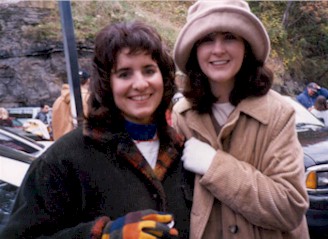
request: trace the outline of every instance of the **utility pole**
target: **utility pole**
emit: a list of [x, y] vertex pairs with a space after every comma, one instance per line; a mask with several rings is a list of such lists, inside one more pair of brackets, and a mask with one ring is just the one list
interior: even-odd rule
[[78, 70], [79, 72], [78, 60], [74, 30], [73, 22], [72, 18], [70, 0], [58, 0], [59, 8], [60, 12], [62, 29], [63, 35], [63, 39], [66, 63], [67, 75], [70, 91], [70, 100], [72, 116], [73, 117], [75, 126], [79, 126], [82, 125], [83, 119], [83, 106], [82, 102], [80, 84]]

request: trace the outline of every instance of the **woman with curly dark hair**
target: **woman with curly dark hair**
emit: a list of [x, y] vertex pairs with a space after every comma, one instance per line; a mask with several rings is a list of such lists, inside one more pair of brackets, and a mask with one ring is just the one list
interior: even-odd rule
[[187, 138], [182, 158], [186, 169], [197, 174], [195, 182], [194, 197], [191, 218], [191, 239], [231, 238], [250, 239], [282, 238], [305, 239], [309, 238], [305, 214], [308, 207], [308, 200], [304, 182], [303, 152], [297, 137], [295, 126], [295, 111], [277, 92], [270, 90], [273, 80], [273, 74], [265, 65], [270, 49], [270, 41], [266, 30], [261, 22], [251, 11], [246, 0], [231, 0], [203, 1], [199, 0], [189, 8], [187, 20], [178, 37], [175, 45], [174, 58], [179, 69], [186, 74], [187, 81], [184, 93], [185, 99], [179, 100], [173, 109], [173, 126]]
[[189, 223], [192, 194], [193, 173], [184, 172], [181, 160], [183, 141], [166, 122], [165, 112], [174, 93], [174, 82], [175, 66], [166, 47], [158, 33], [151, 27], [140, 22], [110, 24], [103, 29], [96, 35], [93, 63], [93, 72], [90, 83], [90, 92], [88, 111], [83, 127], [76, 129], [60, 138], [42, 155], [32, 163], [18, 195], [11, 217], [0, 238], [85, 238], [100, 239], [189, 238]]

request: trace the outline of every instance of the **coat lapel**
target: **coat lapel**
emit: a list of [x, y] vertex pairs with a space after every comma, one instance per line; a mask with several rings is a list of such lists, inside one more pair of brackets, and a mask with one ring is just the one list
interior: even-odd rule
[[180, 160], [180, 155], [179, 154], [181, 153], [184, 141], [183, 138], [174, 131], [168, 127], [167, 132], [169, 137], [166, 140], [165, 138], [161, 139], [159, 152], [158, 157], [158, 159], [154, 170], [156, 175], [161, 182], [163, 180], [165, 176], [167, 171], [176, 160]]

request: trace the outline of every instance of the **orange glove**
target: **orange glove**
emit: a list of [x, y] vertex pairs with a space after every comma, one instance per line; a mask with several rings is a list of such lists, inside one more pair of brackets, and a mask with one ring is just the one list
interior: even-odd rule
[[178, 231], [174, 228], [170, 228], [167, 224], [173, 221], [173, 216], [169, 214], [165, 214], [160, 212], [148, 209], [140, 211], [131, 212], [122, 217], [110, 222], [108, 222], [103, 231], [102, 239], [155, 239], [159, 238], [166, 239], [174, 238], [178, 235]]

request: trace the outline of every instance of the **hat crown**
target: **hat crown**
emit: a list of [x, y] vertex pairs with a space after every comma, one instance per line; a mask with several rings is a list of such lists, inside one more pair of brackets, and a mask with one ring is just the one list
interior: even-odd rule
[[269, 56], [270, 48], [270, 40], [267, 32], [263, 24], [260, 20], [251, 10], [246, 0], [199, 0], [189, 7], [187, 19], [186, 23], [180, 32], [175, 43], [174, 52], [174, 58], [178, 69], [185, 73], [187, 72], [185, 67], [190, 56], [191, 51], [196, 42], [212, 32], [230, 32], [242, 38], [250, 45], [252, 52], [257, 60], [264, 63]]
[[191, 19], [196, 15], [200, 14], [201, 12], [205, 12], [211, 9], [216, 8], [235, 8], [243, 10], [250, 12], [250, 8], [247, 2], [243, 0], [199, 0], [191, 6], [188, 10], [187, 21]]

